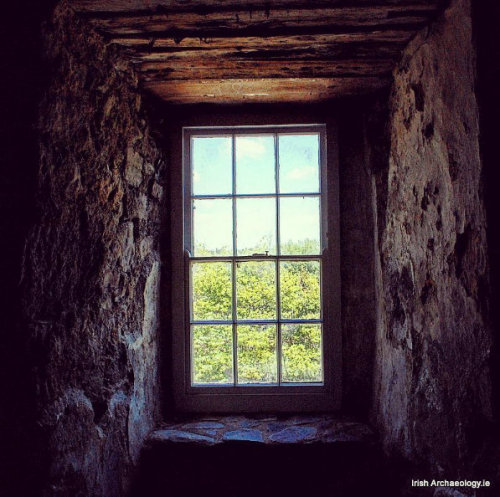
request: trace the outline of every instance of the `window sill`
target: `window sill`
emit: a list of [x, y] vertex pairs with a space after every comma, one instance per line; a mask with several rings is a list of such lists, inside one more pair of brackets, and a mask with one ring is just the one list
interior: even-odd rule
[[267, 416], [206, 416], [184, 421], [164, 423], [159, 429], [151, 433], [147, 441], [147, 445], [184, 444], [196, 446], [208, 446], [232, 444], [277, 445], [292, 444], [302, 445], [321, 444], [356, 444], [371, 445], [375, 443], [376, 437], [373, 431], [368, 425], [337, 416], [329, 415], [302, 415], [289, 417]]

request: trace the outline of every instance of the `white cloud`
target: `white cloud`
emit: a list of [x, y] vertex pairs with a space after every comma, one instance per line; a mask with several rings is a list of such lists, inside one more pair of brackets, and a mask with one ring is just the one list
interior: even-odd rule
[[255, 137], [237, 137], [237, 153], [240, 153], [248, 157], [255, 158], [260, 157], [266, 153], [266, 147], [259, 138]]
[[311, 177], [315, 173], [316, 169], [314, 166], [303, 166], [301, 167], [295, 168], [290, 171], [286, 175], [288, 179], [295, 180], [299, 180], [303, 179], [307, 177]]

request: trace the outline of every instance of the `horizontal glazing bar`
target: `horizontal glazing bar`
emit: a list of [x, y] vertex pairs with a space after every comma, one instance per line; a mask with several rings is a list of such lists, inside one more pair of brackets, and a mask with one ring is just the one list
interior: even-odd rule
[[307, 382], [302, 383], [298, 382], [282, 382], [281, 384], [275, 383], [243, 383], [236, 385], [231, 384], [203, 383], [194, 383], [190, 386], [200, 389], [204, 388], [211, 389], [218, 389], [237, 392], [241, 389], [272, 389], [270, 388], [285, 389], [291, 387], [300, 387], [304, 389], [309, 387], [316, 388], [324, 386], [324, 381], [319, 381], [317, 382]]
[[232, 262], [233, 260], [236, 262], [242, 262], [250, 260], [254, 261], [257, 260], [269, 261], [270, 260], [295, 261], [299, 262], [304, 261], [321, 261], [322, 259], [321, 255], [272, 255], [256, 254], [258, 255], [238, 256], [219, 256], [209, 257], [205, 256], [201, 257], [190, 257], [190, 262]]
[[202, 321], [198, 320], [194, 321], [190, 321], [190, 325], [231, 325], [234, 323], [238, 325], [267, 325], [269, 324], [274, 325], [279, 323], [284, 324], [321, 324], [324, 322], [320, 319], [282, 319], [280, 320], [239, 320], [233, 321], [229, 320], [225, 321], [219, 320], [210, 320]]
[[317, 197], [321, 196], [321, 191], [316, 192], [304, 192], [282, 193], [265, 193], [243, 194], [214, 194], [194, 195], [193, 194], [191, 198], [195, 200], [204, 199], [212, 199], [239, 198], [264, 198], [287, 197]]
[[325, 129], [325, 125], [317, 123], [299, 125], [295, 124], [286, 125], [261, 125], [257, 126], [253, 125], [233, 126], [189, 127], [182, 128], [189, 136], [194, 137], [202, 136], [203, 137], [217, 137], [223, 135], [244, 135], [255, 134], [259, 135], [276, 133], [283, 134], [319, 134]]

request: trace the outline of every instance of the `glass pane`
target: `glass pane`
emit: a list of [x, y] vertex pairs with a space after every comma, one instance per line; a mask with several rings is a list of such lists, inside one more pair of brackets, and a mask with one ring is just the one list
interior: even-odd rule
[[229, 136], [221, 136], [219, 137], [193, 137], [191, 150], [192, 160], [192, 190], [194, 195], [211, 194], [228, 194], [232, 193], [232, 138]]
[[283, 319], [320, 319], [320, 265], [319, 261], [287, 261], [280, 264], [281, 314]]
[[274, 139], [274, 135], [266, 135], [262, 136], [235, 136], [236, 158], [236, 162], [235, 166], [236, 174], [236, 189], [238, 194], [261, 193], [274, 193], [276, 189], [275, 180], [275, 162]]
[[237, 327], [238, 380], [238, 383], [277, 383], [276, 325], [242, 325]]
[[272, 254], [276, 254], [276, 200], [272, 198], [254, 198], [250, 199], [238, 199], [236, 207], [237, 225], [237, 251], [238, 255], [250, 255], [256, 253], [264, 253], [267, 251]]
[[233, 370], [232, 325], [196, 325], [192, 327], [192, 380], [193, 384], [207, 384], [211, 383], [222, 384], [233, 383]]
[[238, 319], [276, 319], [276, 284], [275, 263], [271, 261], [251, 261], [237, 263], [236, 274], [237, 314]]
[[217, 262], [213, 263], [192, 263], [192, 316], [193, 320], [232, 320], [232, 308], [231, 304], [232, 298], [231, 264], [224, 262]]
[[298, 254], [304, 255], [320, 253], [320, 208], [319, 197], [293, 197], [293, 198], [280, 198], [280, 234], [281, 254], [285, 255]]
[[282, 351], [282, 382], [318, 382], [323, 380], [322, 370], [321, 347], [321, 324], [284, 324], [281, 329]]
[[205, 199], [201, 200], [193, 200], [193, 255], [198, 256], [219, 256], [232, 255], [232, 203], [231, 199]]
[[285, 193], [312, 193], [319, 192], [319, 134], [285, 134], [278, 137], [279, 143], [280, 192]]

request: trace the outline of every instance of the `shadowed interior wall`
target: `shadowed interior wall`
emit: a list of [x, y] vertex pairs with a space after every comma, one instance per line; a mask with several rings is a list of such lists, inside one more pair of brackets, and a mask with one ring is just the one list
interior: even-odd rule
[[138, 91], [136, 78], [129, 66], [121, 62], [113, 48], [106, 48], [102, 40], [79, 21], [63, 3], [57, 7], [45, 34], [47, 61], [51, 77], [40, 111], [40, 159], [37, 218], [26, 244], [22, 281], [24, 292], [24, 321], [29, 330], [29, 346], [36, 397], [37, 437], [44, 441], [37, 461], [46, 466], [45, 477], [38, 485], [45, 495], [120, 495], [126, 483], [131, 463], [136, 462], [143, 439], [159, 418], [159, 276], [160, 272], [159, 237], [165, 163], [146, 120], [145, 104]]
[[486, 305], [488, 298], [488, 269], [479, 144], [478, 108], [474, 91], [475, 63], [469, 0], [455, 0], [440, 19], [419, 34], [407, 48], [397, 70], [390, 102], [390, 152], [388, 170], [377, 173], [378, 203], [387, 207], [378, 213], [379, 230], [377, 284], [379, 299], [374, 418], [380, 428], [385, 447], [423, 465], [430, 465], [437, 476], [449, 469], [454, 476], [469, 471], [472, 458], [484, 441], [491, 414], [488, 364], [491, 342]]
[[339, 160], [341, 245], [342, 321], [342, 407], [345, 412], [366, 418], [369, 413], [372, 396], [374, 359], [376, 328], [376, 297], [374, 280], [375, 208], [375, 192], [372, 186], [372, 155], [375, 145], [382, 137], [379, 127], [373, 140], [369, 139], [367, 131], [367, 115], [380, 115], [383, 130], [385, 113], [379, 109], [372, 113], [373, 104], [372, 100], [358, 99], [342, 104], [339, 114]]
[[[26, 332], [18, 323], [21, 309], [19, 281], [22, 256], [26, 235], [33, 221], [38, 147], [37, 133], [34, 124], [38, 120], [37, 107], [45, 74], [39, 60], [40, 36], [40, 21], [50, 8], [50, 2], [37, 3], [21, 0], [14, 5], [7, 16], [0, 16], [0, 38], [9, 48], [0, 62], [0, 73], [4, 76], [0, 82], [0, 207], [7, 214], [0, 219], [0, 339], [0, 388], [3, 398], [0, 404], [0, 486], [6, 495], [25, 495], [24, 488], [29, 486], [33, 476], [30, 456], [39, 443], [32, 435], [30, 428], [33, 424], [33, 397], [30, 387], [30, 371], [25, 344]], [[10, 494], [11, 481], [13, 486]]]

